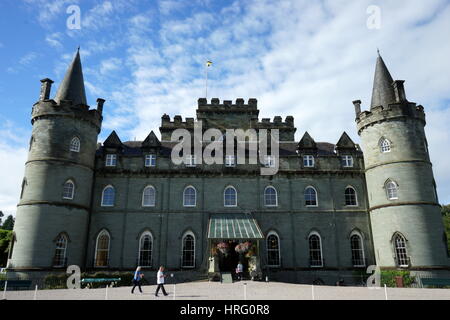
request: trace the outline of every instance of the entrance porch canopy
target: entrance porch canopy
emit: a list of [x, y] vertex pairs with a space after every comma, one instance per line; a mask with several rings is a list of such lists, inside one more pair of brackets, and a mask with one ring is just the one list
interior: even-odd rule
[[228, 213], [226, 214], [212, 214], [209, 221], [208, 238], [211, 239], [265, 239], [256, 221], [251, 214], [239, 213]]

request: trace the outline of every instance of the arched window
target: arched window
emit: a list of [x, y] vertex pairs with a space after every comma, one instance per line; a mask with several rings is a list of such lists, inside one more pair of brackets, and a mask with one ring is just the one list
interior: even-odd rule
[[232, 207], [237, 206], [237, 193], [235, 188], [231, 186], [228, 187], [224, 189], [224, 206], [227, 207]]
[[80, 150], [80, 139], [77, 137], [73, 137], [70, 143], [70, 151], [77, 152], [81, 151]]
[[183, 198], [183, 205], [187, 207], [192, 206], [196, 206], [196, 190], [194, 187], [190, 186], [189, 186], [184, 189]]
[[140, 239], [139, 246], [139, 266], [145, 267], [149, 267], [152, 266], [152, 259], [153, 239], [152, 234], [148, 231], [142, 234]]
[[383, 153], [390, 152], [391, 150], [391, 146], [389, 140], [385, 139], [387, 138], [382, 138], [379, 143], [380, 149], [381, 152]]
[[352, 187], [350, 186], [345, 189], [345, 205], [348, 206], [357, 206], [357, 195], [355, 189]]
[[103, 189], [102, 196], [101, 206], [114, 206], [115, 200], [115, 190], [113, 186], [109, 185]]
[[195, 238], [193, 233], [192, 232], [188, 232], [183, 236], [182, 241], [182, 262], [181, 267], [186, 268], [191, 268], [195, 267]]
[[265, 206], [276, 206], [278, 205], [277, 198], [277, 192], [275, 188], [271, 186], [269, 186], [265, 188], [264, 195]]
[[105, 230], [104, 230], [99, 233], [99, 234], [97, 238], [96, 245], [95, 257], [94, 266], [97, 267], [107, 267], [109, 263], [109, 253], [110, 241], [110, 237], [109, 233]]
[[361, 267], [365, 266], [365, 259], [362, 238], [358, 233], [353, 233], [350, 238], [351, 249], [352, 257], [352, 265], [355, 267]]
[[310, 262], [310, 266], [313, 267], [322, 267], [323, 265], [322, 253], [321, 240], [320, 235], [315, 232], [309, 235], [309, 244]]
[[28, 179], [24, 178], [22, 184], [21, 190], [20, 199], [22, 199], [27, 185], [27, 180]]
[[64, 234], [60, 234], [56, 240], [56, 244], [55, 253], [53, 264], [54, 267], [64, 267], [66, 264], [66, 252], [68, 240], [66, 236]]
[[268, 266], [276, 267], [280, 266], [280, 252], [279, 239], [278, 235], [274, 232], [270, 232], [267, 237], [267, 262]]
[[63, 199], [70, 199], [70, 200], [74, 198], [74, 191], [75, 187], [74, 183], [70, 180], [69, 180], [65, 182], [63, 188], [63, 196], [62, 194]]
[[387, 193], [387, 197], [389, 200], [393, 200], [398, 199], [398, 186], [396, 182], [391, 180], [388, 180], [385, 185], [386, 193]]
[[396, 261], [396, 262], [399, 267], [408, 267], [409, 265], [409, 261], [407, 253], [406, 241], [405, 238], [401, 235], [397, 233], [393, 238]]
[[317, 206], [318, 201], [317, 200], [317, 194], [316, 190], [312, 187], [307, 187], [304, 192], [305, 201], [305, 205], [308, 206]]
[[142, 206], [155, 206], [156, 200], [156, 191], [154, 187], [152, 186], [146, 186], [143, 191], [142, 202]]

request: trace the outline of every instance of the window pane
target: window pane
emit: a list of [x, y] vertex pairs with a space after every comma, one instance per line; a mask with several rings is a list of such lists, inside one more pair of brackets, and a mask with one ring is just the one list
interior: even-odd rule
[[305, 205], [310, 205], [314, 206], [317, 205], [317, 200], [316, 191], [312, 188], [307, 188], [305, 191], [304, 195], [305, 197]]
[[102, 203], [103, 206], [113, 206], [114, 204], [115, 196], [115, 192], [114, 188], [110, 186], [110, 187], [105, 188], [103, 192]]

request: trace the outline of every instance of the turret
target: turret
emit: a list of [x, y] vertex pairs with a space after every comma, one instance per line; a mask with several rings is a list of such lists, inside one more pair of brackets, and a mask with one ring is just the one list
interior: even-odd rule
[[13, 252], [9, 267], [16, 270], [60, 268], [72, 263], [83, 267], [90, 208], [94, 161], [98, 135], [100, 131], [102, 118], [101, 114], [104, 100], [98, 99], [97, 111], [87, 106], [80, 54], [78, 50], [54, 98], [49, 100], [52, 81], [48, 79], [42, 80], [40, 100], [33, 105], [31, 122], [33, 126], [28, 157], [25, 167], [25, 174], [22, 192], [17, 211], [15, 229], [15, 240]]
[[424, 108], [407, 100], [402, 80], [394, 81], [381, 56], [378, 54], [375, 73], [370, 111], [361, 111], [361, 100], [354, 101], [358, 133], [361, 137], [364, 156], [372, 232], [377, 265], [383, 268], [403, 268], [413, 270], [440, 269], [449, 265], [444, 237], [444, 231], [432, 168], [426, 145]]

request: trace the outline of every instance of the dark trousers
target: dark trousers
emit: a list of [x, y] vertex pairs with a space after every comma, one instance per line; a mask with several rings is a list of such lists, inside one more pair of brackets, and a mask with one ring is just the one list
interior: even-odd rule
[[166, 292], [163, 284], [158, 284], [157, 289], [155, 293], [155, 295], [158, 295], [159, 290], [162, 289], [163, 294], [166, 295], [168, 294]]
[[135, 289], [137, 285], [138, 287], [140, 292], [142, 293], [141, 284], [140, 285], [141, 281], [135, 280], [133, 280], [133, 283], [134, 285], [132, 289], [131, 293], [134, 293], [134, 289]]

